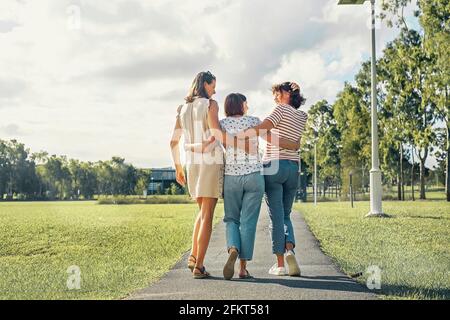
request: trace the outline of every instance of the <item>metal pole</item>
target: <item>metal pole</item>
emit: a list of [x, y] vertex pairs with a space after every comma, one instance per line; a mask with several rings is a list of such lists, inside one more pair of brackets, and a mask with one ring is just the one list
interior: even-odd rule
[[354, 208], [353, 199], [353, 192], [352, 177], [352, 172], [350, 172], [349, 177], [350, 193], [351, 207]]
[[377, 118], [377, 90], [376, 51], [375, 17], [375, 0], [371, 0], [372, 27], [371, 29], [372, 51], [371, 71], [372, 75], [372, 93], [371, 106], [372, 152], [372, 167], [370, 173], [370, 211], [367, 216], [384, 216], [382, 209], [382, 197], [381, 174], [379, 167], [378, 133]]
[[412, 201], [415, 201], [414, 186], [414, 146], [411, 146], [411, 155], [412, 159], [411, 174], [411, 187], [412, 197]]
[[404, 144], [400, 143], [400, 173], [401, 191], [401, 200], [403, 201], [405, 200], [404, 187], [404, 181], [403, 164], [403, 145]]
[[[299, 162], [298, 179], [297, 185], [296, 198], [296, 202], [299, 202], [300, 200], [300, 194], [298, 193], [302, 192], [302, 178], [301, 171], [302, 171], [301, 160], [300, 151], [299, 153]], [[300, 189], [301, 191], [299, 191]]]
[[315, 142], [314, 149], [314, 204], [317, 205], [317, 147]]

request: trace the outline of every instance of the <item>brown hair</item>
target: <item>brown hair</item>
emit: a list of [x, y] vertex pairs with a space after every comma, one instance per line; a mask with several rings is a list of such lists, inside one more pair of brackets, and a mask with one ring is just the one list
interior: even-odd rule
[[284, 82], [280, 84], [276, 84], [272, 86], [272, 93], [285, 91], [286, 92], [290, 93], [290, 102], [289, 104], [296, 109], [299, 109], [306, 101], [306, 100], [300, 92], [298, 85], [292, 82]]
[[225, 111], [225, 115], [228, 117], [238, 115], [244, 115], [244, 102], [247, 100], [245, 96], [241, 94], [237, 93], [232, 93], [227, 96], [225, 100], [225, 108], [224, 106]]
[[201, 72], [197, 75], [193, 81], [187, 97], [186, 96], [185, 101], [188, 103], [192, 103], [195, 99], [200, 98], [204, 98], [208, 99], [211, 98], [207, 95], [204, 84], [205, 82], [209, 84], [210, 84], [217, 79], [216, 78], [211, 72], [207, 71], [208, 72]]

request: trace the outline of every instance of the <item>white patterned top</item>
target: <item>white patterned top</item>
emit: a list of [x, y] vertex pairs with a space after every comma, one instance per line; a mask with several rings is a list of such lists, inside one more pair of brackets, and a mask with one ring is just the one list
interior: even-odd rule
[[[233, 175], [233, 176], [250, 174], [256, 172], [261, 172], [263, 168], [262, 162], [259, 153], [252, 155], [246, 154], [244, 150], [240, 149], [236, 149], [231, 146], [226, 147], [225, 175]], [[250, 116], [243, 116], [241, 117], [228, 117], [220, 121], [221, 128], [231, 135], [253, 127], [258, 125], [262, 122], [259, 118]], [[257, 137], [252, 139], [258, 139]]]

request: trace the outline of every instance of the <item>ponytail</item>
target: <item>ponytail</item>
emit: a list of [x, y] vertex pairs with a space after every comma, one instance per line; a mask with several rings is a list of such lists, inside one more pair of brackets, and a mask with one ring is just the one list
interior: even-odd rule
[[300, 91], [300, 87], [294, 82], [283, 82], [285, 83], [273, 85], [272, 88], [272, 92], [279, 92], [284, 91], [289, 93], [290, 95], [290, 102], [289, 104], [296, 109], [298, 109], [303, 105], [305, 104], [306, 100], [303, 96]]

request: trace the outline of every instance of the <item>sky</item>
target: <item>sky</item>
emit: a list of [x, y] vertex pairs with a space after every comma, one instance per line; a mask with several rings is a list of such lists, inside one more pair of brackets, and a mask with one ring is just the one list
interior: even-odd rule
[[[86, 161], [106, 160], [119, 155], [138, 167], [171, 167], [169, 142], [174, 124], [177, 106], [181, 104], [197, 72], [209, 70], [217, 77], [217, 94], [214, 98], [219, 102], [222, 117], [224, 97], [231, 92], [241, 92], [248, 97], [251, 115], [266, 117], [274, 106], [270, 88], [273, 83], [291, 81], [298, 82], [307, 101], [305, 109], [323, 98], [333, 102], [346, 81], [352, 81], [362, 62], [370, 58], [370, 6], [337, 6], [337, 0], [282, 0], [276, 1], [244, 0], [73, 0], [1, 0], [0, 6], [0, 139], [18, 139], [34, 152], [42, 150]], [[377, 48], [378, 54], [399, 32], [378, 22], [377, 27]]]

